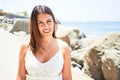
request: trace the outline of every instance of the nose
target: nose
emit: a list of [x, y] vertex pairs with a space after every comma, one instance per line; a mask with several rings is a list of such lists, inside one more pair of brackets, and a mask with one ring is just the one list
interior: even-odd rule
[[46, 22], [44, 25], [45, 28], [48, 28], [48, 24]]

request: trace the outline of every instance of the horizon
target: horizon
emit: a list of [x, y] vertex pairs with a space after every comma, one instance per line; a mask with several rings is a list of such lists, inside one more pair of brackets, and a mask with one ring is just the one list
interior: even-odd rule
[[59, 20], [63, 22], [64, 21], [73, 21], [90, 22], [94, 22], [98, 21], [96, 22], [107, 21], [120, 21], [120, 8], [119, 10], [120, 6], [120, 1], [118, 0], [104, 0], [106, 1], [102, 0], [98, 1], [90, 0], [83, 0], [85, 1], [79, 0], [73, 0], [69, 1], [61, 0], [56, 0], [58, 1], [54, 0], [50, 1], [51, 0], [36, 0], [32, 1], [28, 0], [23, 1], [23, 0], [18, 1], [14, 0], [8, 1], [10, 0], [1, 0], [0, 3], [0, 9], [2, 9], [4, 11], [10, 12], [15, 14], [17, 13], [19, 14], [24, 11], [27, 11], [28, 16], [30, 16], [31, 12], [35, 5], [42, 4], [40, 5], [45, 5], [51, 8], [55, 16]]

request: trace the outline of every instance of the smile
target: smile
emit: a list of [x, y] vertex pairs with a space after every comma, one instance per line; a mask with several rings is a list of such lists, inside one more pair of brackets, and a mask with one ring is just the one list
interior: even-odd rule
[[48, 29], [46, 30], [45, 30], [42, 32], [48, 33], [51, 31]]

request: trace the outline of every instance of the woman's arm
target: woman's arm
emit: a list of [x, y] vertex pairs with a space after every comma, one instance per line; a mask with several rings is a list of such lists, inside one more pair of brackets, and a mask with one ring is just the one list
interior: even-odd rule
[[63, 80], [72, 80], [71, 69], [71, 58], [69, 46], [67, 44], [65, 45], [64, 46], [62, 50], [63, 50], [64, 59], [64, 63], [62, 75], [63, 75]]
[[18, 71], [16, 80], [26, 80], [26, 72], [27, 74], [25, 67], [25, 56], [27, 48], [27, 44], [24, 43], [24, 45], [23, 43], [20, 49], [19, 60]]

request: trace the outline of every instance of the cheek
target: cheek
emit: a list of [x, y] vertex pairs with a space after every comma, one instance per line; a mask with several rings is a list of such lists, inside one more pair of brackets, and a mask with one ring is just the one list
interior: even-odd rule
[[53, 25], [51, 28], [52, 32], [54, 32], [55, 28]]
[[42, 30], [42, 29], [43, 28], [38, 27], [40, 34]]
[[54, 27], [54, 22], [51, 26], [52, 30], [54, 30], [55, 26]]

